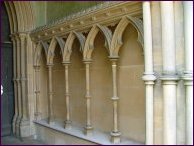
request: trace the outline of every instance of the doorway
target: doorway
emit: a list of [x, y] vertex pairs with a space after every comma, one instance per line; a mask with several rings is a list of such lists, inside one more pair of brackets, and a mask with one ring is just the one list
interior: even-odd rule
[[13, 134], [12, 133], [12, 120], [14, 113], [14, 98], [13, 80], [13, 56], [12, 43], [10, 39], [10, 32], [8, 16], [4, 3], [1, 6], [1, 50], [1, 84], [3, 87], [3, 93], [1, 96], [1, 128], [1, 136], [5, 136]]

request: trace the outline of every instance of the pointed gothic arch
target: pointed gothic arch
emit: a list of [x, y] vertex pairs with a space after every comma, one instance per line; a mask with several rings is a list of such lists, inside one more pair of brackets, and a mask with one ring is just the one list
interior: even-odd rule
[[75, 39], [76, 38], [77, 38], [80, 44], [80, 51], [83, 51], [85, 42], [85, 37], [82, 33], [73, 31], [68, 35], [68, 38], [67, 38], [63, 51], [64, 49], [63, 54], [63, 62], [70, 62], [70, 58], [72, 51], [72, 46]]
[[118, 54], [121, 47], [123, 43], [122, 40], [122, 38], [124, 31], [128, 25], [129, 24], [130, 24], [137, 30], [138, 36], [137, 40], [140, 45], [141, 45], [141, 46], [143, 50], [143, 23], [141, 19], [129, 16], [124, 16], [120, 21], [116, 28], [114, 33], [113, 36], [111, 43], [110, 52], [110, 56], [113, 57], [118, 57]]
[[99, 31], [102, 32], [103, 36], [104, 34], [105, 40], [105, 46], [110, 54], [110, 49], [112, 37], [112, 33], [110, 29], [108, 27], [100, 25], [101, 24], [97, 24], [93, 26], [88, 35], [86, 41], [84, 48], [83, 56], [84, 60], [90, 60], [91, 58], [92, 53], [94, 49], [94, 41]]
[[30, 1], [21, 2], [17, 1], [12, 2], [10, 1], [5, 1], [6, 10], [7, 10], [10, 23], [10, 29], [12, 34], [15, 33], [20, 32], [29, 31], [34, 28], [34, 15], [32, 5]]

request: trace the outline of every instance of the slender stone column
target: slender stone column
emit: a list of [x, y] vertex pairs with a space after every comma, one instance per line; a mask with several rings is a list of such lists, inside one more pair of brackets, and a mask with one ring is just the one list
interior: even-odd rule
[[153, 104], [153, 92], [154, 80], [156, 80], [156, 78], [154, 75], [153, 68], [153, 64], [152, 47], [152, 43], [151, 18], [150, 6], [150, 2], [143, 2], [143, 16], [144, 34], [144, 50], [145, 70], [144, 74], [142, 78], [145, 82], [146, 90], [146, 144], [148, 145], [152, 145], [154, 144], [153, 133], [154, 133], [153, 128], [154, 123], [153, 120], [154, 116], [153, 115], [153, 109], [154, 111]]
[[40, 100], [39, 102], [40, 98], [39, 100], [40, 96], [40, 86], [39, 88], [40, 84], [40, 66], [34, 66], [35, 70], [35, 77], [36, 91], [35, 92], [36, 96], [35, 111], [35, 120], [40, 120], [41, 119], [40, 106]]
[[177, 144], [176, 143], [176, 90], [177, 80], [179, 79], [176, 74], [176, 70], [175, 49], [175, 41], [174, 34], [175, 36], [174, 29], [174, 13], [173, 4], [172, 0], [167, 2], [160, 2], [161, 9], [162, 37], [162, 45], [163, 65], [163, 74], [161, 78], [163, 85], [163, 97], [164, 99], [163, 106], [164, 104], [163, 121], [164, 130], [163, 135], [163, 144], [168, 145], [172, 144], [173, 145]]
[[90, 87], [90, 66], [91, 60], [84, 60], [85, 65], [86, 69], [86, 96], [85, 94], [86, 102], [86, 107], [87, 117], [87, 121], [85, 129], [85, 134], [88, 135], [92, 134], [93, 128], [91, 122], [91, 102]]
[[118, 124], [119, 126], [118, 119], [118, 102], [119, 98], [117, 94], [117, 89], [118, 91], [117, 86], [117, 62], [118, 58], [111, 58], [110, 56], [110, 60], [112, 63], [112, 72], [113, 88], [113, 97], [111, 98], [113, 102], [113, 129], [111, 133], [111, 142], [115, 144], [120, 143], [120, 139], [121, 133], [119, 131]]
[[66, 110], [67, 114], [66, 115], [65, 128], [71, 128], [70, 112], [70, 104], [69, 97], [70, 99], [69, 88], [69, 68], [70, 62], [67, 62], [63, 63], [63, 64], [65, 68], [65, 91], [66, 105]]
[[184, 29], [185, 35], [184, 33], [185, 39], [185, 69], [184, 74], [182, 78], [184, 81], [184, 83], [186, 91], [186, 144], [191, 145], [193, 144], [193, 5], [192, 1], [185, 1], [184, 3], [183, 1], [184, 11]]
[[16, 34], [15, 37], [16, 37], [17, 57], [17, 65], [16, 74], [17, 90], [17, 95], [18, 99], [17, 102], [18, 112], [18, 116], [16, 122], [16, 136], [20, 136], [20, 122], [22, 118], [22, 106], [21, 101], [22, 103], [21, 95], [21, 91], [20, 76], [20, 64], [21, 66], [20, 62], [21, 64], [20, 58], [21, 58], [20, 54], [21, 54], [20, 42], [18, 34]]
[[18, 99], [17, 92], [17, 82], [16, 78], [18, 77], [16, 75], [17, 71], [16, 73], [17, 69], [16, 71], [17, 67], [17, 50], [16, 46], [17, 48], [16, 43], [17, 43], [16, 41], [15, 34], [12, 34], [11, 37], [13, 44], [13, 75], [14, 91], [14, 95], [15, 111], [14, 116], [12, 124], [13, 128], [13, 134], [16, 135], [16, 124], [18, 116], [18, 101], [17, 97]]
[[49, 100], [47, 101], [49, 101], [48, 106], [48, 115], [49, 113], [48, 122], [49, 124], [53, 124], [54, 122], [54, 118], [53, 103], [53, 96], [52, 81], [52, 70], [53, 64], [48, 64], [47, 67], [48, 65], [48, 69], [49, 83], [49, 94], [48, 92], [49, 96]]
[[26, 97], [27, 99], [26, 94], [26, 74], [25, 76], [26, 72], [25, 74], [26, 70], [26, 58], [25, 60], [26, 56], [25, 49], [26, 34], [19, 33], [21, 34], [19, 34], [21, 46], [21, 83], [22, 99], [22, 120], [27, 120], [28, 116], [27, 114], [26, 103]]

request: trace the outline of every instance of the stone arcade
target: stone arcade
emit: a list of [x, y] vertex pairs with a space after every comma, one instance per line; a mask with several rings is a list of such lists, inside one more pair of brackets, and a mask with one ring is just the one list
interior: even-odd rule
[[49, 144], [170, 144], [193, 144], [193, 138], [193, 19], [193, 6], [192, 2], [177, 2], [169, 1], [167, 2], [103, 2], [97, 5], [69, 15], [52, 23], [37, 27], [36, 25], [39, 15], [32, 9], [35, 9], [33, 2], [5, 2], [5, 4], [9, 19], [11, 34], [11, 38], [13, 45], [13, 75], [15, 112], [12, 123], [13, 131], [14, 135], [23, 137], [32, 136], [43, 140]]

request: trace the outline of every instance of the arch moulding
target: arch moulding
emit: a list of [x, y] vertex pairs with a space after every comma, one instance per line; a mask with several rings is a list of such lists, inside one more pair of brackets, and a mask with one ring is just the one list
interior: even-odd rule
[[32, 42], [30, 37], [29, 36], [30, 31], [34, 28], [34, 15], [31, 2], [29, 1], [22, 2], [16, 1], [13, 2], [9, 1], [5, 1], [4, 3], [7, 11], [10, 25], [10, 29], [11, 33], [10, 35], [11, 39], [13, 42], [13, 62], [14, 70], [13, 74], [14, 92], [15, 107], [15, 111], [12, 123], [13, 130], [13, 134], [20, 137], [26, 137], [32, 135], [34, 132], [33, 124], [31, 124], [34, 118], [33, 117], [34, 113], [30, 113], [34, 110], [29, 107], [34, 107], [28, 105], [34, 103], [29, 103], [33, 97], [34, 92], [33, 89], [28, 86], [32, 81], [33, 83], [33, 64], [34, 63], [29, 60], [33, 60], [32, 51]]

